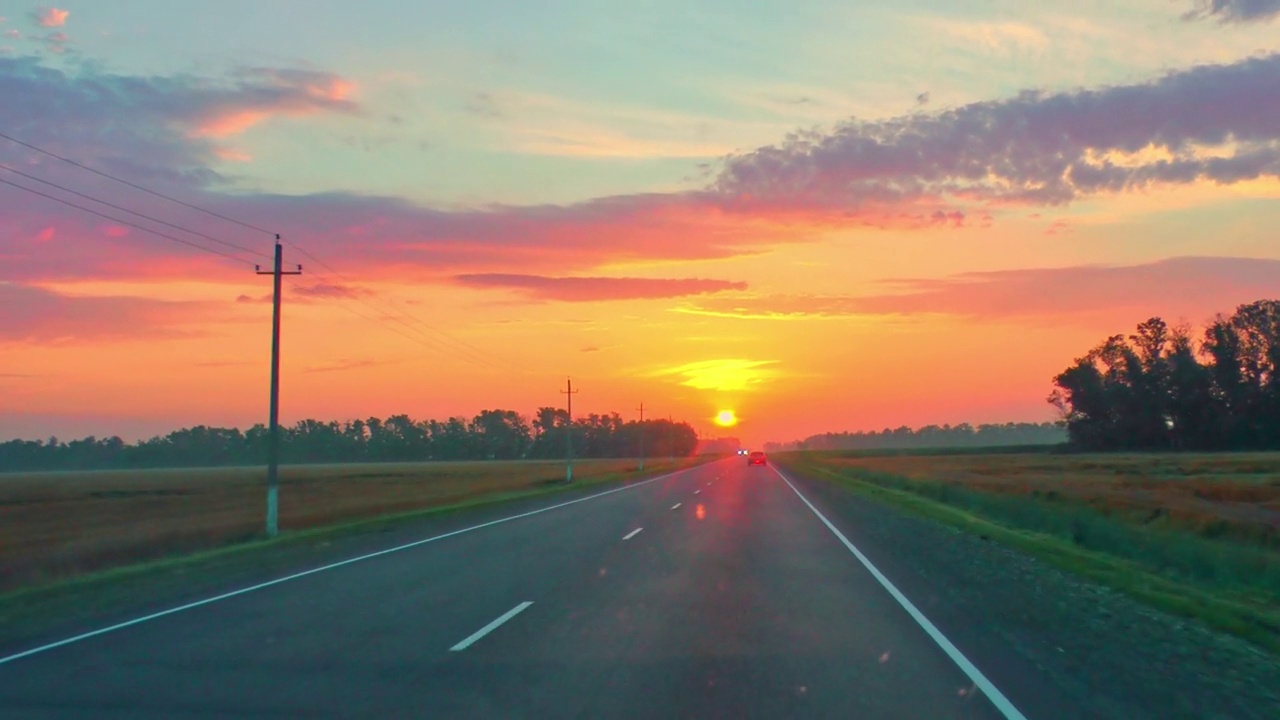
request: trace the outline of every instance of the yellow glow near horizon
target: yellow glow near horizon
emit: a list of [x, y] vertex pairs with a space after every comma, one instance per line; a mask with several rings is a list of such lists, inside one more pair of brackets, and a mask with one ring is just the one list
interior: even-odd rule
[[732, 410], [721, 410], [717, 415], [715, 419], [716, 424], [722, 427], [730, 427], [736, 425], [738, 420], [735, 414]]

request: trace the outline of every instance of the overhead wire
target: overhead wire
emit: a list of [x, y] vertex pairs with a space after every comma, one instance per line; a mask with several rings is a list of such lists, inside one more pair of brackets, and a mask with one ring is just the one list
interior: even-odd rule
[[197, 236], [218, 244], [255, 255], [270, 257], [264, 253], [242, 245], [228, 241], [173, 223], [166, 221], [78, 191], [0, 163], [0, 169], [10, 172], [65, 192], [155, 223]]
[[[460, 351], [472, 356], [472, 360], [492, 364], [484, 351], [450, 334], [423, 321], [412, 314], [405, 311], [398, 311], [401, 315], [453, 344]], [[355, 284], [340, 272], [324, 261], [296, 243], [284, 239], [285, 243], [322, 267], [330, 271], [343, 283], [350, 285]], [[360, 295], [355, 295], [350, 299], [354, 299], [402, 324], [407, 325], [404, 321], [399, 319], [392, 313], [385, 309], [376, 307]], [[423, 335], [422, 331], [411, 327], [415, 331]]]
[[251, 266], [255, 266], [254, 262], [200, 244], [158, 231], [136, 223], [109, 215], [56, 196], [1, 178], [0, 184], [8, 185], [35, 195], [40, 196], [96, 216], [175, 242], [195, 248], [215, 255]]
[[0, 131], [0, 137], [34, 151], [70, 164], [79, 168], [138, 190], [240, 226], [274, 236], [276, 233], [257, 226], [159, 192], [81, 163], [64, 156], [18, 139]]
[[[177, 198], [84, 164], [65, 156], [0, 132], [0, 138], [94, 174], [148, 194], [242, 227], [269, 235], [283, 242], [337, 276], [348, 285], [353, 284], [345, 276], [323, 260], [299, 245], [270, 230]], [[415, 340], [426, 347], [494, 367], [499, 365], [482, 350], [404, 311], [391, 311], [378, 307], [359, 295], [351, 297], [382, 316], [372, 318], [356, 313], [368, 321], [381, 323], [384, 327], [395, 330], [386, 321], [393, 321], [418, 334], [425, 342]], [[27, 178], [103, 205], [245, 252], [265, 257], [263, 253], [120, 206], [0, 164], [1, 168]], [[226, 258], [253, 265], [250, 261], [117, 218], [19, 184], [0, 179], [3, 183], [118, 223]], [[453, 345], [429, 337], [422, 330], [406, 322], [405, 318], [438, 335]], [[513, 363], [503, 361], [512, 367], [520, 367]], [[414, 339], [397, 330], [400, 335]]]
[[[426, 334], [403, 319], [392, 314], [385, 309], [378, 307], [358, 295], [337, 298], [339, 307], [367, 320], [381, 324], [385, 328], [394, 332], [434, 351], [450, 355], [467, 362], [483, 364], [495, 368], [500, 366], [480, 352], [467, 352], [461, 348], [445, 344]], [[341, 302], [345, 300], [354, 300], [367, 307], [376, 314], [372, 318], [356, 311], [350, 306]], [[333, 279], [321, 273], [313, 273], [322, 283], [332, 283]], [[394, 326], [385, 323], [390, 320], [414, 334], [410, 335]]]

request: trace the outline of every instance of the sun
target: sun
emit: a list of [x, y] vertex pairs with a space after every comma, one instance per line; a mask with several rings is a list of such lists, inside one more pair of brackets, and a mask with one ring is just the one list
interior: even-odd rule
[[716, 415], [715, 420], [716, 424], [722, 427], [730, 427], [736, 425], [738, 420], [735, 414], [732, 410], [722, 410]]

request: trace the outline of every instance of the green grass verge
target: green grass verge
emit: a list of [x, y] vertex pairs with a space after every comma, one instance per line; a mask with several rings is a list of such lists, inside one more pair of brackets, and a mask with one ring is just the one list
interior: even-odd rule
[[319, 527], [283, 532], [275, 538], [257, 536], [201, 551], [130, 564], [0, 594], [0, 641], [13, 641], [37, 636], [54, 621], [65, 623], [134, 605], [142, 598], [154, 603], [175, 595], [177, 590], [199, 593], [246, 572], [284, 571], [310, 559], [316, 549], [340, 537], [388, 530], [413, 521], [558, 494], [576, 490], [656, 477], [698, 465], [713, 458], [700, 458], [643, 472], [636, 470], [604, 474], [566, 484], [551, 484], [526, 490], [488, 494], [455, 503], [342, 522]]
[[[836, 471], [794, 456], [780, 460], [787, 467], [814, 477], [826, 477], [851, 491], [1023, 551], [1059, 568], [1121, 591], [1155, 608], [1197, 620], [1250, 641], [1274, 653], [1280, 653], [1280, 605], [1275, 594], [1264, 587], [1238, 582], [1239, 578], [1217, 582], [1186, 576], [1176, 568], [1150, 566], [1141, 560], [1082, 545], [1091, 532], [1093, 545], [1133, 538], [1131, 534], [1104, 517], [1090, 517], [1078, 508], [1037, 508], [1038, 501], [996, 497], [948, 486], [940, 493], [938, 483], [918, 482], [890, 475], [849, 468]], [[1162, 539], [1173, 544], [1160, 550], [1161, 555], [1196, 546], [1199, 539], [1169, 535]], [[1145, 552], [1160, 542], [1147, 538]], [[1002, 507], [1006, 501], [1021, 504], [1021, 508]], [[1065, 526], [1068, 537], [1057, 533]]]

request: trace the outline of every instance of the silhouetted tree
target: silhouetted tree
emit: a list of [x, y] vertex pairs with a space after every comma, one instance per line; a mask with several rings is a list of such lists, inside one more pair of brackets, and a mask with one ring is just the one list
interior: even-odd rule
[[1280, 301], [1265, 300], [1239, 306], [1231, 317], [1217, 316], [1205, 329], [1200, 348], [1196, 349], [1189, 327], [1170, 328], [1158, 317], [1140, 324], [1132, 336], [1113, 336], [1054, 378], [1055, 389], [1048, 400], [1062, 411], [1072, 445], [1088, 449], [1272, 449], [1280, 446]]

